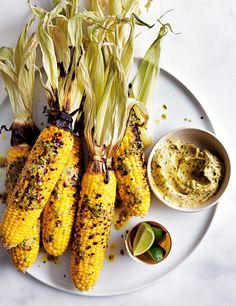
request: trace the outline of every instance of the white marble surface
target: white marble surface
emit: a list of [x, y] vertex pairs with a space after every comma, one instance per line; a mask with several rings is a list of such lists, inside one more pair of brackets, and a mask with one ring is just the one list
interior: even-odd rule
[[[163, 45], [162, 65], [183, 81], [195, 93], [209, 113], [218, 134], [228, 149], [232, 159], [232, 176], [230, 186], [219, 206], [212, 225], [203, 241], [191, 256], [179, 267], [173, 272], [153, 286], [135, 293], [109, 298], [89, 298], [70, 295], [45, 286], [28, 276], [16, 272], [4, 251], [0, 247], [0, 306], [32, 306], [48, 304], [52, 306], [71, 305], [122, 305], [134, 304], [144, 306], [153, 304], [163, 306], [187, 306], [204, 305], [230, 306], [236, 305], [236, 292], [235, 288], [236, 278], [236, 198], [235, 187], [236, 183], [235, 166], [236, 140], [235, 136], [236, 100], [236, 2], [232, 0], [154, 0], [154, 6], [159, 14], [173, 8], [176, 9], [165, 18], [171, 22], [176, 32], [182, 32], [182, 34], [169, 36]], [[1, 17], [10, 15], [9, 20], [5, 17], [1, 20], [0, 37], [0, 44], [6, 43], [11, 44], [17, 27], [13, 21], [18, 12], [16, 7], [14, 12], [9, 13], [9, 1], [2, 0], [0, 4]], [[23, 4], [26, 0], [14, 1]], [[7, 29], [9, 35], [4, 34]], [[140, 48], [139, 53], [143, 53]]]

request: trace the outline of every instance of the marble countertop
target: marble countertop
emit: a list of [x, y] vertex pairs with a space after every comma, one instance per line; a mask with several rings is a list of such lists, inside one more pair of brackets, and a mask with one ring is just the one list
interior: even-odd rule
[[[236, 306], [236, 292], [235, 288], [236, 278], [236, 194], [235, 190], [236, 182], [235, 167], [236, 139], [235, 135], [236, 102], [236, 2], [232, 0], [174, 0], [153, 0], [153, 6], [159, 15], [170, 9], [175, 9], [164, 18], [171, 22], [175, 32], [181, 32], [181, 35], [170, 35], [163, 43], [162, 66], [170, 71], [191, 89], [196, 95], [210, 115], [218, 135], [226, 146], [231, 156], [232, 166], [232, 175], [230, 185], [224, 197], [218, 206], [215, 218], [205, 238], [194, 252], [181, 266], [154, 285], [135, 293], [106, 298], [92, 298], [75, 296], [52, 289], [44, 285], [27, 275], [22, 275], [15, 270], [5, 252], [0, 247], [0, 306], [33, 306], [44, 305], [59, 306], [67, 304], [71, 306], [76, 305], [133, 305], [144, 306], [153, 304], [163, 306], [213, 305], [220, 306]], [[13, 33], [17, 27], [12, 21], [17, 13], [17, 7], [8, 20], [5, 16], [1, 21], [0, 36], [0, 43], [12, 43], [14, 35], [4, 35], [6, 29]], [[8, 14], [7, 1], [1, 1], [0, 7], [1, 17]], [[142, 53], [145, 48], [140, 48], [138, 52]]]

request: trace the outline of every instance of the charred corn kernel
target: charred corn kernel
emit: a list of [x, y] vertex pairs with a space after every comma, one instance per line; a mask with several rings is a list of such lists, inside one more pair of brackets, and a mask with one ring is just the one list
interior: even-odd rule
[[17, 146], [14, 146], [9, 149], [7, 155], [7, 162], [6, 175], [5, 188], [7, 195], [7, 197], [6, 204], [9, 200], [10, 196], [11, 196], [18, 179], [27, 159], [32, 148], [27, 145], [19, 146], [21, 145]]
[[40, 242], [40, 218], [36, 224], [35, 224], [31, 230], [30, 236], [26, 237], [23, 242], [17, 246], [9, 250], [12, 260], [14, 264], [18, 270], [24, 273], [26, 270], [32, 266], [37, 258], [39, 252]]
[[82, 182], [82, 188], [80, 194], [79, 210], [77, 216], [76, 222], [75, 235], [72, 249], [71, 262], [71, 273], [72, 279], [76, 287], [82, 291], [89, 290], [96, 282], [100, 271], [102, 267], [107, 247], [114, 210], [114, 205], [116, 194], [116, 179], [113, 171], [109, 171], [110, 181], [106, 184], [104, 181], [104, 174], [98, 173], [92, 173], [87, 171], [83, 177]]
[[28, 235], [31, 230], [32, 226], [36, 223], [54, 188], [67, 161], [73, 145], [73, 138], [70, 132], [66, 131], [55, 126], [51, 125], [43, 130], [40, 135], [31, 151], [19, 178], [16, 186], [4, 214], [0, 230], [0, 237], [3, 245], [7, 248], [11, 248], [16, 246], [22, 242]]
[[113, 159], [113, 166], [117, 178], [118, 190], [119, 195], [121, 200], [123, 204], [126, 208], [129, 214], [135, 216], [141, 216], [147, 214], [150, 206], [150, 190], [148, 185], [147, 174], [144, 148], [140, 136], [138, 128], [136, 125], [130, 126], [129, 125], [127, 129], [124, 137], [119, 148], [116, 152]]
[[50, 255], [57, 256], [61, 256], [68, 248], [70, 242], [75, 219], [81, 180], [82, 174], [81, 144], [78, 137], [74, 136], [74, 145], [71, 154], [56, 186], [50, 197], [48, 202], [44, 208], [42, 222], [42, 237], [44, 248]]

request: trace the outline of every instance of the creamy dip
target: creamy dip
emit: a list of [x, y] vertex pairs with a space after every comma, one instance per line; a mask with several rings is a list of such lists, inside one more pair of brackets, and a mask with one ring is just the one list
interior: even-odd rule
[[200, 205], [209, 199], [215, 194], [219, 187], [220, 182], [223, 176], [224, 168], [222, 162], [215, 156], [205, 149], [201, 149], [192, 144], [185, 143], [175, 138], [169, 138], [156, 150], [152, 160], [151, 169], [152, 177], [158, 192], [162, 194], [163, 198], [167, 201], [182, 207], [195, 207]]

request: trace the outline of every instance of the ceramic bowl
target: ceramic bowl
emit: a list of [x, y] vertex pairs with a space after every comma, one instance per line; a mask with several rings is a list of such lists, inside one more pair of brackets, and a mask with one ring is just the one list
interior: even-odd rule
[[[196, 212], [213, 206], [217, 204], [225, 191], [228, 185], [230, 177], [231, 170], [230, 161], [228, 154], [225, 148], [219, 139], [212, 133], [208, 131], [200, 129], [192, 128], [179, 128], [171, 131], [159, 139], [153, 148], [149, 156], [147, 169], [149, 182], [151, 188], [155, 196], [163, 203], [169, 207], [179, 211], [188, 212]], [[200, 148], [206, 149], [221, 160], [224, 166], [224, 174], [219, 187], [216, 193], [211, 198], [204, 202], [196, 206], [190, 207], [182, 207], [175, 203], [169, 201], [158, 191], [152, 176], [151, 171], [151, 166], [153, 157], [156, 151], [167, 139], [172, 137], [176, 138], [186, 143], [190, 143], [195, 145]]]
[[[171, 236], [168, 230], [162, 225], [161, 224], [154, 221], [142, 221], [131, 228], [125, 237], [125, 244], [128, 255], [135, 261], [139, 263], [144, 264], [151, 265], [158, 264], [164, 260], [169, 254], [171, 250], [172, 245], [172, 241]], [[144, 254], [138, 256], [134, 256], [133, 253], [133, 242], [134, 238], [139, 226], [142, 222], [145, 222], [149, 224], [153, 227], [160, 228], [166, 233], [164, 239], [159, 243], [158, 243], [165, 251], [165, 255], [162, 261], [155, 263], [148, 255]]]

